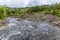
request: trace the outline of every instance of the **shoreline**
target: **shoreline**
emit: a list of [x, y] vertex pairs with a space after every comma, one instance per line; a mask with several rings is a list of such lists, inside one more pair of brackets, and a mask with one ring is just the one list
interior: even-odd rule
[[[60, 17], [55, 16], [50, 14], [42, 13], [34, 13], [32, 14], [28, 14], [24, 16], [16, 16], [18, 17], [12, 16], [14, 17], [10, 16], [10, 17], [15, 18], [17, 18], [17, 21], [24, 20], [26, 19], [32, 21], [37, 21], [42, 20], [43, 21], [47, 21], [52, 25], [60, 27]], [[8, 24], [6, 24], [7, 22], [7, 18], [8, 18], [7, 16], [6, 20], [0, 22], [0, 26], [2, 22], [3, 26]]]

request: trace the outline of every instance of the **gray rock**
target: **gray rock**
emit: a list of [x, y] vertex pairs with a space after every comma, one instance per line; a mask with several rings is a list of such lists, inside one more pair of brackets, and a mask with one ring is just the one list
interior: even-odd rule
[[[51, 25], [46, 21], [34, 21], [22, 20], [18, 21], [13, 18], [12, 18], [9, 23], [7, 28], [3, 30], [0, 30], [0, 40], [59, 40], [60, 39], [58, 35], [59, 33], [60, 35], [60, 32], [55, 28], [53, 28], [55, 27]], [[11, 23], [15, 25], [10, 25]], [[16, 21], [11, 20], [14, 19]]]

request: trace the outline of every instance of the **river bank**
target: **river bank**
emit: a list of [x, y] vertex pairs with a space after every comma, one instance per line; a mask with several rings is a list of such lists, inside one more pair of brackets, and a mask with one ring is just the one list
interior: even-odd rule
[[42, 12], [43, 13], [34, 13], [21, 16], [14, 17], [12, 18], [17, 18], [18, 22], [19, 21], [22, 19], [26, 19], [32, 21], [30, 20], [34, 21], [38, 21], [42, 20], [43, 21], [47, 21], [52, 25], [60, 27], [60, 17], [50, 14]]
[[[51, 14], [43, 13], [44, 12], [40, 13], [36, 13], [28, 14], [20, 16], [13, 16], [10, 18], [17, 18], [17, 22], [18, 21], [26, 19], [32, 21], [30, 20], [34, 21], [38, 21], [42, 20], [43, 21], [47, 21], [52, 25], [60, 27], [60, 17], [55, 16]], [[7, 25], [8, 21], [8, 17], [9, 18], [8, 16], [5, 20], [0, 20], [0, 26], [2, 26], [2, 27]]]

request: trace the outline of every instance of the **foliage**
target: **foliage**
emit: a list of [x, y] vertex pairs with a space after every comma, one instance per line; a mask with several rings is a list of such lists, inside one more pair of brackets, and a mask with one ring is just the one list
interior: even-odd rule
[[12, 8], [5, 6], [0, 6], [0, 19], [3, 18], [5, 18], [7, 16], [19, 16], [27, 14], [31, 14], [33, 12], [46, 12], [60, 17], [60, 3], [57, 3], [53, 5], [48, 5], [36, 6], [23, 8]]
[[0, 6], [0, 19], [5, 18], [7, 16], [6, 12], [6, 8], [4, 6]]

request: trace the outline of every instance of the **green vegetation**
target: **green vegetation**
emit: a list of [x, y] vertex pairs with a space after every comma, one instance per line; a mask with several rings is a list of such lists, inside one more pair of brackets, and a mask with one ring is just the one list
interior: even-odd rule
[[31, 14], [33, 12], [43, 12], [52, 14], [60, 17], [60, 3], [57, 4], [57, 3], [53, 5], [48, 5], [36, 6], [23, 8], [12, 8], [4, 6], [0, 6], [0, 19], [4, 18], [8, 16], [19, 16], [27, 14]]
[[6, 8], [4, 6], [0, 6], [0, 19], [2, 19], [6, 17], [7, 16], [6, 12]]

